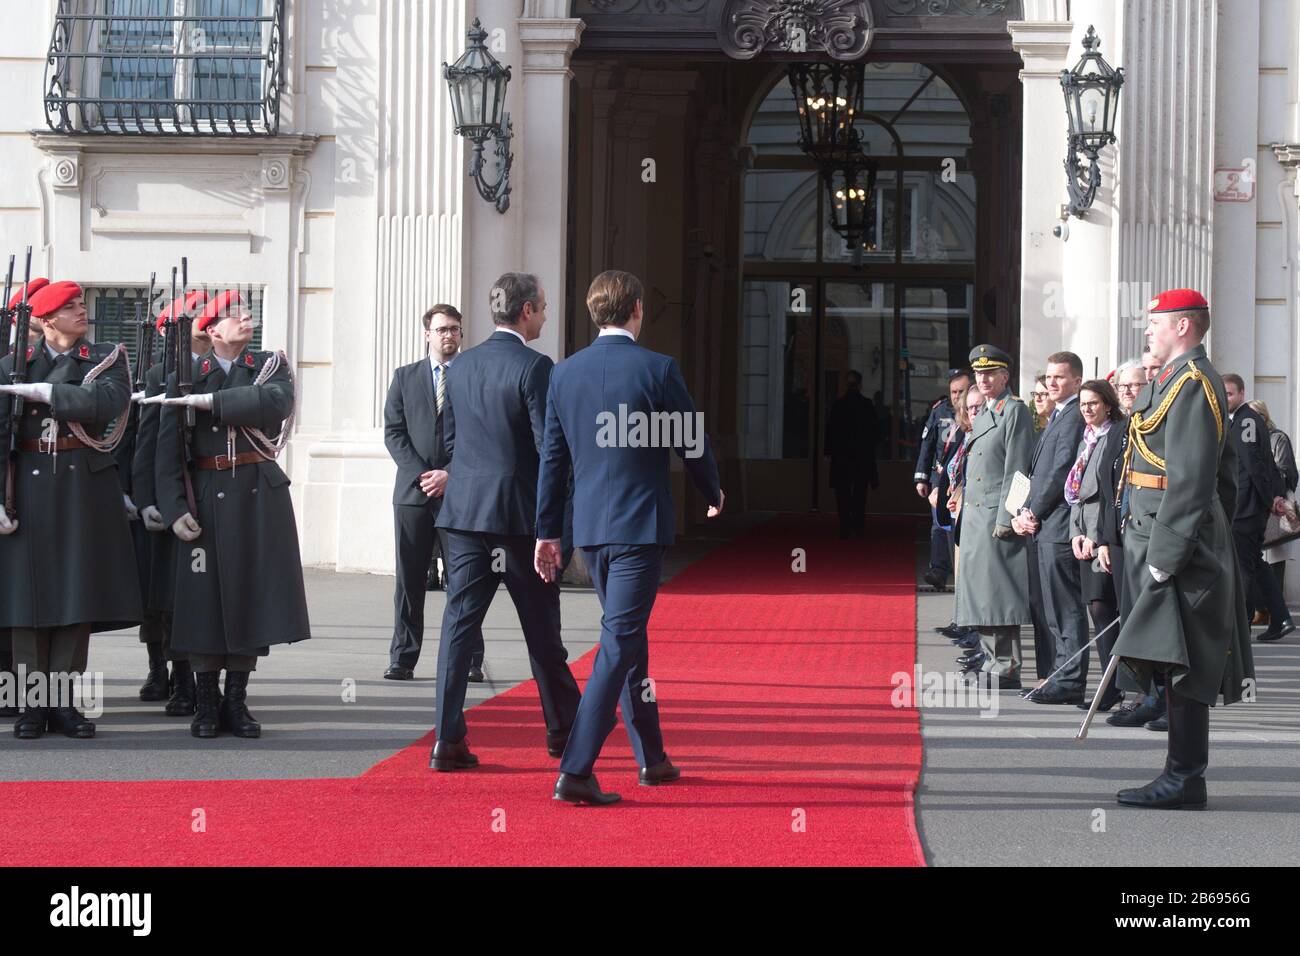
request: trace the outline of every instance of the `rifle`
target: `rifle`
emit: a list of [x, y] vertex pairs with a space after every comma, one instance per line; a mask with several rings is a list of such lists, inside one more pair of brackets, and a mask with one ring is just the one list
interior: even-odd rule
[[10, 342], [14, 312], [7, 307], [12, 294], [12, 286], [15, 261], [15, 255], [10, 255], [4, 291], [4, 298], [0, 302], [0, 325], [3, 325], [5, 347], [2, 354], [8, 354]]
[[132, 391], [139, 392], [145, 388], [147, 376], [153, 365], [153, 350], [154, 330], [153, 317], [151, 311], [156, 277], [156, 273], [151, 273], [149, 296], [145, 303], [137, 299], [135, 305], [136, 347], [136, 376]]
[[[27, 343], [31, 320], [31, 308], [29, 304], [27, 291], [30, 281], [32, 246], [27, 246], [22, 300], [15, 311], [15, 333], [10, 380], [11, 384], [24, 384], [27, 378], [28, 364], [28, 352]], [[15, 483], [20, 445], [19, 436], [24, 402], [17, 396], [11, 396], [10, 425], [10, 446], [8, 451], [4, 506], [6, 513], [11, 520], [17, 520], [15, 498]]]
[[[171, 302], [165, 327], [164, 348], [164, 378], [167, 397], [174, 398], [192, 391], [193, 362], [190, 339], [190, 324], [187, 310], [182, 307], [183, 320], [176, 315], [177, 292], [176, 287], [177, 269], [172, 267]], [[190, 438], [192, 429], [186, 422], [192, 415], [192, 409], [185, 409], [191, 414], [178, 417], [178, 437], [181, 443], [181, 472], [188, 512], [197, 519], [198, 515], [192, 484]], [[187, 262], [184, 258], [181, 266], [187, 270]]]
[[[192, 331], [193, 318], [188, 307], [184, 307], [178, 322], [178, 356], [184, 358], [177, 365], [177, 389], [180, 396], [189, 396], [193, 390]], [[188, 448], [189, 440], [196, 420], [194, 407], [185, 407], [184, 412], [184, 447]], [[188, 257], [182, 257], [182, 294], [188, 296]]]

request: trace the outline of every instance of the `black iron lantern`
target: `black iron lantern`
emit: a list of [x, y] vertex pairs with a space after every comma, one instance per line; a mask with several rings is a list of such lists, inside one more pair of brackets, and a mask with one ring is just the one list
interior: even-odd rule
[[[468, 46], [464, 54], [452, 65], [443, 64], [443, 75], [448, 84], [456, 133], [469, 139], [474, 145], [469, 164], [469, 174], [474, 180], [481, 196], [496, 205], [498, 211], [504, 213], [509, 207], [509, 172], [513, 157], [509, 150], [512, 128], [509, 113], [504, 111], [506, 92], [511, 76], [510, 68], [501, 64], [485, 46], [487, 34], [476, 17], [467, 33]], [[483, 177], [483, 146], [490, 139], [494, 140], [498, 171], [497, 181], [488, 184]]]
[[861, 63], [813, 62], [792, 64], [788, 71], [800, 121], [800, 147], [807, 154], [821, 161], [843, 160], [861, 151], [858, 136], [854, 126], [855, 118], [860, 108], [863, 86], [863, 67]]
[[1123, 68], [1113, 69], [1097, 51], [1101, 43], [1091, 25], [1082, 41], [1085, 52], [1073, 69], [1061, 71], [1060, 80], [1064, 95], [1069, 127], [1066, 166], [1071, 215], [1081, 216], [1094, 200], [1101, 176], [1097, 160], [1100, 149], [1116, 141], [1114, 132], [1120, 92], [1124, 81]]
[[878, 167], [869, 157], [860, 154], [842, 162], [824, 167], [823, 176], [829, 196], [830, 224], [833, 230], [844, 239], [856, 265], [860, 265], [863, 251], [875, 251], [871, 240], [875, 190]]

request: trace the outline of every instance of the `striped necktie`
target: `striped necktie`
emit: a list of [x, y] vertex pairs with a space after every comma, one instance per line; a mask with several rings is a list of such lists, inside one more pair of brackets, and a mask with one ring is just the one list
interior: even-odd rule
[[446, 395], [446, 377], [447, 365], [440, 362], [437, 366], [438, 372], [436, 386], [436, 410], [437, 414], [441, 414], [443, 408]]

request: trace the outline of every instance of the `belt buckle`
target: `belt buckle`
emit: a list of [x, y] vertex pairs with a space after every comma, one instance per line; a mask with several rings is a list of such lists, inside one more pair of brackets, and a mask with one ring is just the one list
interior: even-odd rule
[[216, 470], [229, 470], [231, 467], [231, 461], [228, 455], [221, 454], [221, 455], [216, 456]]

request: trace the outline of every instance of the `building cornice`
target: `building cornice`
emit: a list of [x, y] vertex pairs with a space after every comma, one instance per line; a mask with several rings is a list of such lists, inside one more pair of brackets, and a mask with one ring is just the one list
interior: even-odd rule
[[1030, 77], [1058, 77], [1068, 55], [1074, 25], [1068, 21], [1045, 21], [1024, 20], [1007, 22], [1007, 31], [1011, 35], [1013, 48], [1021, 57], [1025, 67], [1019, 72], [1022, 79]]
[[308, 134], [288, 134], [244, 137], [106, 134], [61, 134], [43, 130], [32, 130], [30, 134], [36, 147], [49, 156], [71, 153], [177, 155], [278, 155], [305, 156], [313, 151], [320, 137]]

